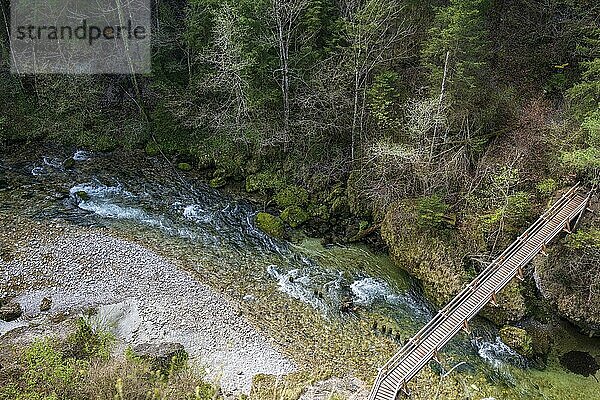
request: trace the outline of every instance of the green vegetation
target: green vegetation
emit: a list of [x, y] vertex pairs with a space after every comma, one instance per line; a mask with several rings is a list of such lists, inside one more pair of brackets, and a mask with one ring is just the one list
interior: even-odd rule
[[0, 400], [100, 400], [153, 399], [207, 400], [215, 398], [215, 387], [206, 383], [185, 364], [185, 360], [180, 360], [178, 365], [166, 371], [154, 370], [148, 362], [130, 357], [114, 357], [110, 354], [112, 339], [110, 335], [93, 329], [85, 320], [79, 319], [73, 332], [64, 341], [53, 338], [41, 338], [21, 350], [3, 348], [2, 353], [11, 356], [2, 361], [2, 374], [0, 374]]
[[257, 174], [251, 175], [246, 178], [246, 191], [250, 193], [255, 192], [265, 193], [280, 190], [284, 187], [284, 181], [282, 177], [278, 174], [271, 172], [262, 172]]
[[[281, 378], [273, 375], [261, 374], [254, 376], [250, 395], [250, 399], [266, 400], [271, 399], [292, 400], [296, 400], [305, 392], [306, 388], [314, 384], [319, 381], [325, 380], [331, 377], [332, 371], [322, 367], [309, 371], [304, 370], [289, 374]], [[330, 400], [336, 398], [342, 400], [339, 395], [333, 394]]]
[[292, 185], [287, 186], [277, 193], [274, 199], [278, 206], [283, 209], [291, 206], [304, 207], [308, 202], [308, 192], [304, 189], [300, 187]]
[[511, 326], [504, 326], [499, 332], [502, 341], [518, 353], [526, 357], [530, 357], [533, 356], [533, 352], [532, 339], [529, 335], [526, 330], [519, 328]]
[[558, 188], [558, 183], [552, 178], [547, 178], [539, 182], [536, 186], [536, 188], [539, 194], [545, 197], [551, 196]]
[[256, 223], [257, 227], [266, 233], [276, 238], [282, 238], [284, 234], [284, 225], [282, 219], [265, 212], [259, 212], [256, 217]]
[[280, 218], [289, 225], [293, 228], [297, 228], [309, 219], [309, 214], [301, 208], [297, 206], [290, 206], [284, 210], [281, 214]]
[[[396, 264], [421, 280], [425, 292], [437, 305], [445, 302], [481, 270], [489, 255], [496, 255], [517, 236], [557, 193], [579, 180], [589, 187], [600, 177], [600, 3], [590, 0], [564, 0], [495, 2], [488, 0], [411, 1], [257, 0], [186, 0], [158, 4], [152, 73], [145, 76], [22, 76], [10, 74], [7, 29], [0, 32], [0, 146], [42, 140], [81, 146], [91, 150], [143, 149], [148, 156], [163, 155], [182, 171], [197, 169], [212, 188], [240, 185], [269, 212], [257, 213], [256, 226], [273, 237], [283, 238], [288, 225], [341, 242], [377, 226]], [[598, 266], [600, 242], [596, 221], [558, 246], [557, 261], [540, 261], [539, 275], [556, 310], [590, 332], [600, 332]], [[483, 311], [488, 318], [501, 325], [533, 314], [524, 301], [536, 290], [513, 283], [497, 296], [501, 308]], [[77, 367], [61, 372], [62, 379], [78, 381]], [[58, 352], [62, 360], [88, 357]], [[85, 201], [90, 197], [81, 191], [75, 195]], [[9, 10], [9, 0], [0, 0], [4, 10]]]
[[177, 166], [178, 169], [184, 171], [190, 171], [192, 170], [192, 166], [188, 163], [184, 163], [182, 162], [183, 163], [178, 163]]
[[417, 224], [418, 224], [420, 228], [431, 229], [435, 229], [440, 228], [443, 221], [444, 221], [444, 217], [448, 210], [448, 205], [443, 202], [438, 196], [430, 196], [419, 199], [417, 208], [418, 216]]

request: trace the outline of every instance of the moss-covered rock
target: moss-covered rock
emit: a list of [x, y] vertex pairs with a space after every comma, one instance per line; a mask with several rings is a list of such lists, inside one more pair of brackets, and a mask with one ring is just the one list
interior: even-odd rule
[[517, 327], [511, 326], [506, 326], [501, 328], [499, 332], [500, 337], [504, 343], [519, 354], [525, 357], [532, 357], [534, 354], [531, 336], [527, 332], [526, 330]]
[[438, 305], [445, 303], [461, 290], [470, 277], [461, 263], [465, 252], [460, 250], [454, 232], [443, 233], [439, 230], [431, 231], [419, 228], [418, 219], [418, 202], [414, 200], [404, 200], [390, 207], [382, 223], [381, 230], [382, 237], [389, 247], [390, 256], [399, 267], [404, 269], [421, 281], [426, 295]]
[[309, 197], [308, 192], [304, 189], [300, 187], [293, 185], [288, 185], [278, 192], [274, 198], [277, 205], [283, 209], [291, 206], [304, 207], [308, 202]]
[[82, 201], [89, 201], [90, 199], [90, 197], [88, 193], [82, 190], [80, 191], [75, 192], [75, 196], [81, 200]]
[[297, 206], [292, 206], [285, 209], [281, 214], [281, 219], [293, 228], [296, 228], [306, 222], [309, 218], [308, 213], [301, 208]]
[[329, 207], [323, 204], [316, 204], [312, 203], [308, 205], [307, 211], [312, 218], [319, 218], [323, 220], [327, 220], [331, 217]]
[[145, 147], [145, 153], [149, 156], [157, 156], [160, 152], [160, 147], [156, 142], [152, 141], [150, 142], [148, 142]]
[[184, 162], [180, 162], [182, 163], [178, 163], [177, 166], [178, 169], [184, 171], [190, 171], [194, 168], [191, 165], [191, 164]]
[[259, 229], [271, 236], [278, 238], [282, 238], [284, 234], [284, 224], [281, 218], [272, 215], [264, 212], [259, 212], [256, 217], [256, 224]]
[[265, 193], [271, 191], [271, 192], [276, 191], [282, 190], [285, 185], [285, 181], [279, 174], [272, 172], [268, 171], [264, 171], [256, 174], [251, 175], [246, 178], [246, 182], [245, 187], [246, 191], [250, 193], [259, 192]]
[[600, 336], [600, 296], [594, 295], [594, 287], [600, 286], [600, 265], [598, 261], [600, 257], [600, 217], [593, 215], [587, 215], [578, 231], [568, 236], [565, 242], [557, 245], [551, 249], [550, 257], [539, 257], [536, 261], [537, 283], [542, 295], [554, 305], [560, 315], [576, 325], [589, 335]]
[[517, 280], [512, 280], [497, 296], [497, 306], [489, 304], [481, 311], [480, 315], [498, 325], [502, 325], [519, 321], [526, 315], [527, 309], [525, 299], [522, 293], [523, 287]]

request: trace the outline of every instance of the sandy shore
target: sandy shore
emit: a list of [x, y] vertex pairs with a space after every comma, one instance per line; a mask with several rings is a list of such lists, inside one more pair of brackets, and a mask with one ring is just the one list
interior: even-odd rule
[[294, 365], [264, 336], [253, 328], [243, 317], [234, 303], [151, 251], [136, 244], [112, 237], [103, 230], [27, 221], [16, 224], [6, 224], [0, 226], [0, 244], [5, 248], [0, 263], [0, 272], [4, 288], [0, 286], [0, 296], [14, 295], [24, 310], [24, 316], [12, 323], [0, 322], [0, 334], [40, 317], [39, 304], [44, 297], [50, 297], [53, 303], [48, 315], [69, 312], [76, 312], [90, 307], [99, 308], [99, 320], [126, 344], [176, 342], [184, 345], [192, 360], [206, 365], [210, 378], [219, 380], [225, 393], [248, 392], [254, 375], [260, 373], [280, 375], [294, 371]]

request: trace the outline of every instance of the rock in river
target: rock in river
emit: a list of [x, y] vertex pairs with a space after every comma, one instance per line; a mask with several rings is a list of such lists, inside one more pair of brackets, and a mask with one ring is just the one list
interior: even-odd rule
[[44, 297], [41, 302], [39, 307], [40, 311], [45, 312], [50, 310], [52, 304], [52, 300], [50, 298], [46, 297]]
[[14, 321], [22, 315], [22, 311], [21, 307], [18, 303], [14, 302], [10, 302], [0, 307], [0, 319], [1, 319], [7, 322]]

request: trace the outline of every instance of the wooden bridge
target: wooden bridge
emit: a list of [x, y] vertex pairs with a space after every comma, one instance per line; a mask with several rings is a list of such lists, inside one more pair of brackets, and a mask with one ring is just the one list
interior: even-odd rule
[[468, 322], [488, 303], [496, 304], [496, 295], [514, 278], [523, 279], [523, 267], [531, 261], [537, 254], [545, 252], [545, 247], [563, 231], [569, 233], [577, 224], [587, 208], [592, 193], [581, 195], [578, 183], [567, 192], [498, 257], [493, 261], [426, 325], [399, 351], [381, 368], [369, 396], [369, 400], [395, 400], [399, 393], [410, 395], [407, 384], [430, 360], [437, 357], [438, 351], [446, 344], [461, 330], [469, 331]]

